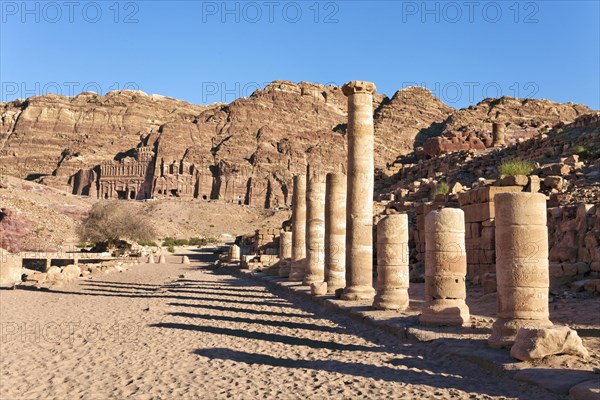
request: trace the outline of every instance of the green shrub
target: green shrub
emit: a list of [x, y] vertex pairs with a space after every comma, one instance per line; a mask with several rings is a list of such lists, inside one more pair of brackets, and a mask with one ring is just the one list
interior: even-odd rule
[[208, 237], [205, 239], [205, 243], [210, 244], [218, 243], [221, 241], [217, 238], [213, 237]]
[[174, 253], [175, 251], [175, 250], [174, 246], [170, 245], [167, 248], [167, 249], [170, 253]]
[[581, 157], [584, 158], [588, 157], [590, 154], [590, 152], [586, 147], [579, 145], [574, 147], [573, 146], [572, 153]]
[[449, 184], [445, 181], [442, 181], [438, 183], [434, 191], [434, 196], [440, 194], [441, 194], [445, 195], [449, 193], [450, 189], [450, 188]]
[[525, 175], [529, 175], [533, 171], [534, 167], [532, 163], [528, 161], [518, 160], [513, 160], [511, 161], [504, 161], [500, 164], [499, 169], [500, 175], [505, 176]]
[[562, 128], [557, 128], [555, 131], [556, 134], [560, 134], [564, 132], [564, 128], [560, 127]]
[[192, 246], [199, 246], [203, 244], [204, 244], [204, 239], [197, 237], [193, 237], [188, 240], [188, 244]]
[[157, 247], [158, 246], [156, 242], [152, 241], [140, 241], [138, 244], [141, 246]]

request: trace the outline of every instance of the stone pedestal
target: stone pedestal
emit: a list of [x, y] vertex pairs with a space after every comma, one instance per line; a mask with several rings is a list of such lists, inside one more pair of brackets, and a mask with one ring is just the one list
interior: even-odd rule
[[464, 212], [460, 209], [445, 208], [432, 211], [425, 216], [425, 301], [421, 315], [419, 319], [422, 324], [439, 326], [462, 325], [468, 322], [470, 318], [468, 307], [465, 302], [466, 296], [466, 279], [467, 265], [465, 243], [465, 231]]
[[310, 285], [317, 282], [324, 282], [325, 276], [325, 258], [324, 254], [325, 240], [325, 176], [321, 174], [309, 165], [307, 176], [306, 205], [306, 264], [305, 275], [303, 281], [303, 285]]
[[348, 124], [347, 128], [348, 146], [347, 191], [346, 223], [347, 227], [346, 248], [346, 286], [341, 296], [343, 300], [365, 300], [372, 301], [374, 296], [373, 279], [373, 262], [372, 258], [373, 244], [373, 203], [374, 181], [374, 133], [372, 100], [376, 89], [373, 83], [361, 81], [353, 81], [343, 86], [342, 91], [348, 98]]
[[329, 173], [326, 177], [325, 223], [325, 280], [327, 284], [327, 293], [334, 294], [337, 289], [345, 288], [346, 227], [346, 176], [341, 174]]
[[241, 251], [240, 247], [234, 244], [235, 245], [230, 246], [228, 250], [228, 256], [229, 262], [240, 262], [241, 258]]
[[546, 198], [542, 193], [500, 193], [495, 196], [496, 255], [497, 295], [497, 319], [493, 326], [492, 334], [488, 340], [491, 347], [511, 347], [520, 327], [538, 328], [550, 327], [548, 303], [549, 280], [548, 235], [546, 223]]
[[190, 264], [190, 262], [189, 257], [184, 255], [183, 257], [182, 255], [182, 264]]
[[279, 276], [284, 277], [289, 277], [291, 267], [292, 247], [292, 232], [290, 231], [280, 230], [279, 251], [280, 265], [279, 272]]
[[159, 258], [159, 264], [166, 264], [166, 259], [164, 255], [160, 255]]
[[154, 264], [155, 262], [154, 256], [153, 255], [149, 255], [147, 263]]
[[505, 145], [505, 134], [504, 132], [505, 128], [505, 124], [501, 122], [494, 122], [492, 126], [492, 144], [494, 147], [501, 146]]
[[409, 250], [408, 245], [409, 237], [408, 216], [404, 214], [393, 214], [385, 217], [377, 224], [377, 270], [378, 274], [377, 283], [377, 290], [373, 304], [374, 308], [385, 310], [403, 310], [408, 308], [409, 304], [408, 288], [409, 284]]
[[16, 284], [21, 282], [22, 270], [22, 260], [20, 256], [16, 254], [11, 254], [4, 250], [5, 249], [0, 248], [0, 287], [12, 287]]
[[305, 272], [306, 254], [306, 246], [305, 242], [306, 230], [306, 177], [303, 175], [294, 176], [293, 183], [292, 212], [292, 253], [291, 266], [289, 276], [289, 281], [299, 282], [303, 280]]

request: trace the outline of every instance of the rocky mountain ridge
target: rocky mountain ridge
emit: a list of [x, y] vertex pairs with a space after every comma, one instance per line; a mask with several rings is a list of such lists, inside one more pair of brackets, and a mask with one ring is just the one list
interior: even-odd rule
[[[229, 104], [195, 105], [176, 99], [134, 91], [115, 91], [102, 96], [87, 92], [71, 98], [54, 95], [46, 95], [0, 104], [0, 157], [3, 173], [42, 182], [78, 194], [88, 194], [93, 197], [115, 193], [124, 198], [141, 198], [163, 196], [184, 196], [218, 199], [260, 206], [275, 207], [289, 205], [292, 175], [303, 172], [308, 161], [325, 170], [345, 169], [346, 149], [345, 135], [347, 112], [346, 100], [339, 87], [300, 82], [275, 81], [246, 98], [240, 98]], [[456, 110], [446, 105], [425, 88], [411, 87], [397, 91], [391, 99], [381, 94], [374, 95], [375, 151], [376, 166], [381, 172], [392, 168], [399, 155], [407, 154], [433, 140], [441, 142], [440, 152], [444, 152], [444, 142], [469, 133], [473, 138], [467, 145], [480, 141], [485, 148], [492, 122], [500, 119], [506, 123], [508, 142], [538, 134], [541, 128], [569, 122], [590, 111], [586, 106], [529, 99], [489, 99], [469, 108]]]

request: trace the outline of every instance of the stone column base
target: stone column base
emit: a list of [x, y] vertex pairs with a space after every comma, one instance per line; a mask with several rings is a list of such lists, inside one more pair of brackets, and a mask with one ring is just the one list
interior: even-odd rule
[[406, 310], [409, 306], [409, 297], [407, 289], [401, 288], [387, 290], [380, 294], [375, 295], [373, 305], [374, 308], [382, 310]]
[[374, 297], [375, 293], [375, 289], [370, 286], [360, 286], [350, 286], [345, 288], [340, 298], [343, 300], [356, 301], [360, 301], [364, 300], [372, 301]]
[[335, 294], [337, 290], [341, 289], [343, 290], [345, 286], [345, 282], [341, 281], [343, 282], [328, 281], [330, 282], [327, 282], [327, 293], [330, 294]]
[[493, 348], [510, 348], [514, 344], [517, 333], [520, 328], [544, 328], [553, 326], [552, 322], [548, 319], [512, 319], [498, 318], [494, 323], [492, 327], [492, 333], [488, 339], [489, 346]]
[[431, 300], [425, 304], [423, 311], [419, 318], [419, 322], [425, 325], [438, 326], [462, 326], [470, 321], [470, 316], [469, 309], [464, 300], [454, 299]]

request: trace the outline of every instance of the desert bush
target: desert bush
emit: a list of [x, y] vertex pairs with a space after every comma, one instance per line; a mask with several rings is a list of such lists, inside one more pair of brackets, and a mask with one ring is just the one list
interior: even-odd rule
[[195, 237], [193, 237], [188, 240], [188, 244], [192, 246], [199, 246], [204, 244], [204, 240], [201, 238]]
[[124, 203], [116, 202], [99, 202], [93, 206], [88, 216], [82, 222], [77, 229], [77, 233], [81, 242], [106, 243], [110, 246], [114, 245], [121, 240], [130, 240], [138, 242], [152, 240], [155, 236], [155, 231], [148, 218], [143, 213], [134, 211]]
[[156, 242], [152, 241], [140, 241], [137, 243], [141, 246], [158, 247], [158, 244]]
[[587, 158], [585, 157], [589, 156], [590, 152], [586, 147], [580, 145], [573, 147], [572, 152], [572, 153], [579, 156], [583, 158]]
[[172, 247], [179, 246], [199, 246], [203, 245], [207, 243], [213, 243], [207, 241], [211, 238], [205, 239], [206, 238], [193, 237], [189, 239], [178, 239], [169, 237], [165, 237], [163, 241], [162, 245], [167, 247], [172, 246]]
[[499, 169], [500, 175], [506, 176], [525, 175], [529, 175], [533, 171], [534, 167], [532, 163], [528, 161], [518, 160], [513, 160], [511, 161], [504, 161], [500, 164]]
[[186, 239], [179, 239], [168, 237], [167, 237], [163, 239], [163, 241], [162, 245], [167, 247], [172, 246], [183, 246], [188, 245], [188, 240]]
[[450, 188], [449, 184], [445, 181], [442, 181], [437, 184], [433, 194], [434, 194], [434, 196], [439, 194], [443, 194], [445, 195], [449, 193], [450, 189]]

